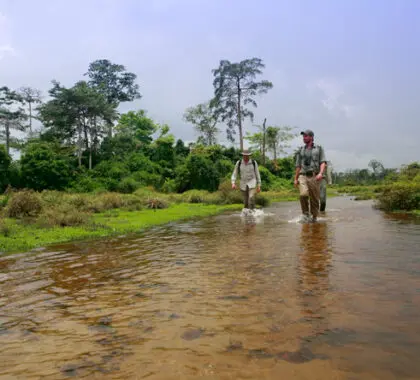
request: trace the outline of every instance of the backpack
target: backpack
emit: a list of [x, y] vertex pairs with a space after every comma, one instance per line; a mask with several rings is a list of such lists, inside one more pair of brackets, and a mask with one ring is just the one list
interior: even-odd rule
[[[255, 162], [252, 158], [251, 160], [252, 164], [253, 164], [255, 177], [257, 177], [256, 171], [256, 167]], [[238, 160], [236, 164], [237, 166], [238, 164], [238, 169], [240, 169], [241, 160]]]

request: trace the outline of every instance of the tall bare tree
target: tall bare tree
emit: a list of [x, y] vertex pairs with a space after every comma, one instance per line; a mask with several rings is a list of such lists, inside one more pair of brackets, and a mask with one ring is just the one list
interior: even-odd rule
[[259, 81], [255, 81], [256, 76], [262, 74], [262, 70], [265, 66], [260, 58], [253, 58], [244, 60], [238, 63], [232, 63], [227, 60], [220, 61], [219, 67], [212, 71], [214, 76], [213, 87], [214, 85], [214, 97], [211, 102], [211, 106], [215, 108], [217, 115], [221, 117], [221, 121], [226, 122], [228, 128], [226, 130], [228, 139], [233, 142], [237, 127], [239, 134], [240, 149], [243, 149], [243, 140], [244, 134], [243, 127], [243, 123], [246, 118], [253, 120], [255, 114], [246, 106], [250, 105], [256, 108], [257, 104], [254, 98], [257, 95], [263, 94], [273, 87], [272, 83], [266, 80]]
[[29, 87], [21, 87], [18, 91], [19, 94], [28, 107], [29, 117], [29, 129], [31, 136], [33, 131], [32, 126], [32, 121], [34, 117], [33, 114], [33, 105], [42, 103], [41, 102], [41, 92], [40, 90]]

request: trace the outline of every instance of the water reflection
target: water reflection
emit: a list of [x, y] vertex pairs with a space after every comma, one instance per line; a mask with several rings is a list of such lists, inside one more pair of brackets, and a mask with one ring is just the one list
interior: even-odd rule
[[287, 223], [300, 213], [295, 203], [274, 205], [272, 217], [245, 223], [236, 213], [154, 229], [136, 237], [106, 240], [94, 243], [68, 244], [31, 254], [0, 259], [0, 377], [65, 379], [70, 377], [112, 379], [194, 379], [200, 376], [219, 379], [278, 378], [309, 379], [392, 379], [413, 379], [420, 374], [420, 366], [416, 360], [420, 348], [419, 275], [418, 247], [420, 243], [419, 224], [400, 223], [361, 203], [339, 200], [330, 200], [331, 209], [322, 222], [311, 224]]
[[327, 223], [306, 223], [301, 226], [300, 245], [301, 251], [298, 256], [298, 265], [297, 269], [298, 275], [298, 292], [301, 302], [303, 318], [312, 323], [315, 333], [328, 327], [328, 316], [327, 303], [330, 286], [329, 278], [331, 267], [332, 248], [331, 239], [328, 234], [328, 227]]

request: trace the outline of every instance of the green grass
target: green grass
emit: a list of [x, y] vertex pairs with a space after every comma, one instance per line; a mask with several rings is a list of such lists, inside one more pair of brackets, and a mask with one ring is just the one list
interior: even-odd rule
[[[180, 194], [164, 194], [146, 189], [140, 189], [131, 195], [112, 193], [96, 194], [72, 194], [54, 191], [45, 191], [41, 193], [19, 192], [15, 194], [9, 199], [0, 196], [0, 203], [3, 202], [0, 219], [0, 252], [6, 253], [23, 252], [39, 247], [80, 240], [87, 240], [130, 233], [135, 233], [151, 227], [190, 218], [211, 216], [227, 210], [242, 209], [242, 197], [239, 191], [233, 191], [227, 186], [223, 191], [212, 193], [195, 190]], [[297, 189], [290, 188], [279, 191], [263, 192], [257, 195], [257, 207], [266, 207], [271, 202], [298, 201], [299, 194]], [[159, 199], [165, 206], [161, 209], [151, 209], [149, 203], [150, 199]], [[22, 212], [26, 209], [30, 209], [41, 202], [41, 210], [36, 214], [29, 216]], [[335, 193], [328, 188], [329, 198]]]
[[188, 219], [198, 217], [204, 217], [218, 214], [224, 211], [229, 210], [241, 209], [243, 205], [214, 205], [192, 204], [179, 203], [181, 204], [175, 204], [166, 209], [146, 209], [139, 211], [127, 211], [116, 209], [93, 215], [92, 220], [88, 225], [80, 227], [79, 226], [42, 228], [34, 224], [28, 224], [16, 219], [4, 218], [0, 230], [0, 251], [4, 253], [23, 252], [39, 247], [43, 247], [48, 245], [73, 241], [90, 239], [139, 232], [150, 227], [165, 224], [170, 222]]

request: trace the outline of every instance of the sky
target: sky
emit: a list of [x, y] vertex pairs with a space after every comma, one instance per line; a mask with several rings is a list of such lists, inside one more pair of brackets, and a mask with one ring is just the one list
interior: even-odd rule
[[[0, 84], [15, 89], [28, 86], [40, 89], [47, 101], [52, 79], [70, 87], [86, 73], [89, 63], [97, 59], [106, 59], [125, 66], [127, 70], [136, 74], [142, 98], [133, 102], [121, 104], [120, 111], [143, 109], [158, 123], [168, 123], [174, 136], [188, 142], [198, 138], [192, 126], [182, 120], [186, 108], [209, 100], [214, 94], [212, 69], [216, 69], [223, 58], [235, 62], [255, 57], [261, 58], [265, 66], [259, 80], [267, 79], [273, 83], [273, 88], [266, 94], [257, 97], [254, 123], [246, 121], [245, 132], [256, 132], [255, 124], [261, 124], [266, 117], [268, 125], [295, 127], [296, 133], [308, 128], [315, 132], [315, 142], [322, 145], [335, 170], [366, 168], [371, 159], [378, 159], [387, 167], [397, 167], [420, 159], [417, 137], [420, 117], [420, 0], [259, 0], [70, 0], [0, 0]], [[219, 141], [227, 145], [224, 125], [220, 125], [221, 131]], [[292, 149], [303, 143], [299, 135], [292, 143]]]

